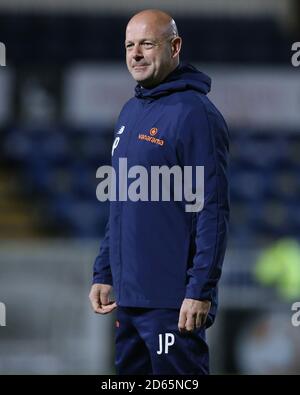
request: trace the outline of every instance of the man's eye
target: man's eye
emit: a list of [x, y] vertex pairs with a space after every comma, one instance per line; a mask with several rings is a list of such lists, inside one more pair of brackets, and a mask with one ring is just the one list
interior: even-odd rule
[[154, 47], [154, 44], [150, 42], [144, 42], [143, 45], [146, 49], [149, 49]]
[[125, 45], [126, 49], [130, 48], [134, 45], [132, 44], [127, 44]]

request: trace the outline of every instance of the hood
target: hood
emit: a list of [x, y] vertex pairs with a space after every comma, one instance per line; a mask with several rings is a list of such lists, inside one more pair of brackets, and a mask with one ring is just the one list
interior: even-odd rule
[[193, 65], [180, 63], [175, 70], [168, 75], [165, 80], [158, 85], [152, 88], [147, 89], [138, 84], [135, 88], [135, 96], [140, 99], [155, 99], [162, 96], [170, 94], [174, 92], [183, 91], [192, 89], [200, 92], [206, 94], [210, 91], [211, 85], [211, 81], [210, 77], [196, 69]]

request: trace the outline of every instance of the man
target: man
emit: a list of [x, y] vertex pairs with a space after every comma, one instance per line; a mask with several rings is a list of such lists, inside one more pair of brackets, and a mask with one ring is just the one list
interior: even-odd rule
[[[208, 346], [205, 340], [205, 331], [214, 321], [217, 305], [217, 286], [225, 253], [229, 211], [227, 179], [228, 130], [222, 116], [205, 95], [210, 91], [210, 78], [190, 65], [180, 64], [179, 57], [182, 41], [178, 34], [175, 22], [168, 14], [158, 10], [145, 10], [133, 16], [127, 25], [125, 46], [128, 70], [137, 83], [134, 97], [127, 102], [121, 112], [115, 128], [115, 139], [112, 151], [112, 165], [121, 179], [125, 176], [118, 169], [120, 158], [127, 158], [128, 167], [142, 165], [150, 172], [151, 166], [204, 167], [204, 201], [202, 210], [195, 212], [186, 212], [184, 201], [155, 201], [131, 200], [110, 201], [110, 217], [105, 236], [94, 265], [94, 277], [90, 295], [91, 304], [96, 313], [107, 314], [117, 308], [116, 335], [116, 368], [118, 374], [209, 374]], [[112, 285], [116, 301], [111, 301]], [[192, 188], [196, 187], [194, 176]]]

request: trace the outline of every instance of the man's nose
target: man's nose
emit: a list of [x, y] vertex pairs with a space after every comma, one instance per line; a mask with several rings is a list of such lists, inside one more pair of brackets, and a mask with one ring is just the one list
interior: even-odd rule
[[136, 45], [133, 49], [133, 55], [132, 55], [135, 60], [141, 60], [139, 59], [143, 58], [143, 54], [141, 49], [139, 45]]

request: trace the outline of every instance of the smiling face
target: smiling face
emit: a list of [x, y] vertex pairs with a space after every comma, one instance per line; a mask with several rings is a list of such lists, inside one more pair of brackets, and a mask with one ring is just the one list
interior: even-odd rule
[[177, 35], [177, 29], [174, 21], [170, 16], [160, 11], [148, 10], [135, 15], [129, 22], [127, 26], [125, 43], [126, 51], [126, 61], [128, 69], [134, 79], [142, 86], [148, 88], [158, 85], [169, 73], [175, 69], [179, 62], [179, 55], [181, 44], [181, 39]]

